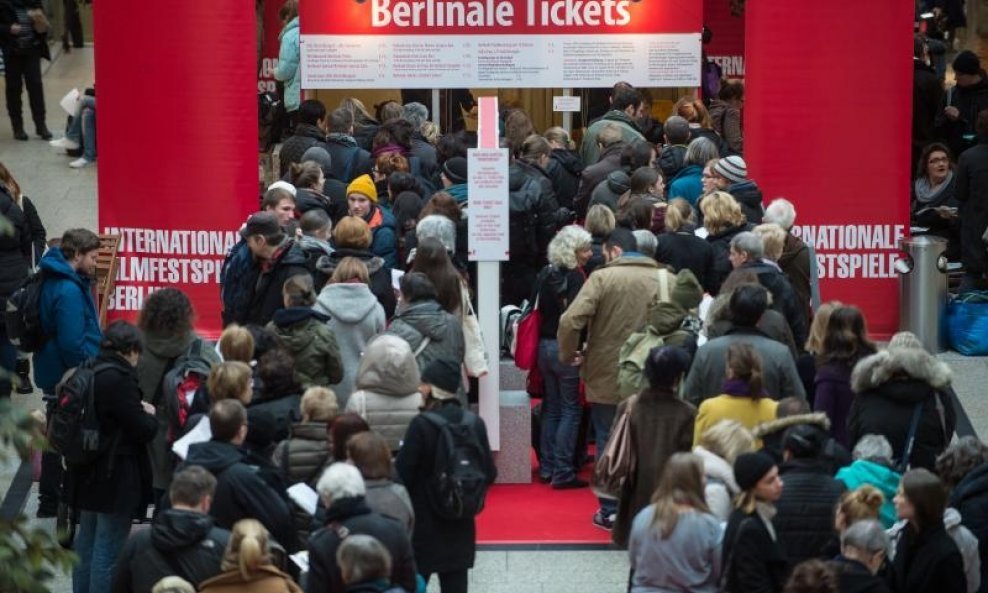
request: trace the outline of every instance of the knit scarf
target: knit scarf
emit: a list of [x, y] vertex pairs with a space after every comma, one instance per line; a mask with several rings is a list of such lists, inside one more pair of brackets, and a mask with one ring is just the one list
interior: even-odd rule
[[953, 171], [949, 171], [947, 177], [936, 188], [932, 187], [927, 177], [923, 176], [917, 179], [914, 184], [914, 189], [917, 200], [921, 203], [925, 204], [937, 201], [944, 189], [948, 187], [952, 180], [953, 175]]

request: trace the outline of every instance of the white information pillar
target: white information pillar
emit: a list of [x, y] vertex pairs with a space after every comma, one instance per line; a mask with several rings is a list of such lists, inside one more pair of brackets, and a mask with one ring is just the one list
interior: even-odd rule
[[469, 151], [468, 158], [469, 185], [468, 246], [469, 260], [477, 262], [478, 319], [484, 339], [490, 373], [479, 379], [479, 411], [486, 424], [492, 450], [500, 450], [500, 330], [499, 326], [500, 290], [500, 262], [508, 259], [509, 238], [508, 177], [508, 151], [498, 147], [498, 110], [496, 97], [481, 97], [478, 101], [478, 148]]

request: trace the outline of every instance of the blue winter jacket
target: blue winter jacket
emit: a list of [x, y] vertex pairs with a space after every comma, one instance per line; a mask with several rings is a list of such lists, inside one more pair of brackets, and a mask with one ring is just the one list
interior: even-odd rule
[[45, 253], [40, 262], [40, 267], [46, 275], [40, 298], [40, 317], [43, 331], [49, 339], [42, 349], [34, 355], [35, 381], [44, 393], [53, 393], [55, 385], [61, 380], [65, 371], [98, 354], [102, 335], [99, 325], [98, 314], [93, 298], [89, 278], [78, 274], [65, 259], [61, 249], [54, 248]]
[[279, 35], [280, 47], [278, 64], [275, 73], [275, 79], [284, 82], [284, 92], [285, 108], [289, 113], [298, 110], [300, 105], [300, 89], [301, 85], [300, 68], [300, 52], [299, 19], [296, 17], [287, 23]]
[[703, 190], [702, 185], [702, 168], [698, 165], [688, 165], [681, 170], [671, 181], [668, 186], [667, 195], [670, 200], [674, 198], [680, 197], [688, 201], [691, 205], [695, 207]]
[[[398, 246], [396, 229], [397, 225], [395, 217], [388, 211], [376, 205], [377, 210], [381, 213], [382, 217], [381, 222], [372, 229], [372, 242], [370, 249], [373, 254], [383, 259], [384, 263], [387, 268], [395, 268], [397, 263], [397, 246]], [[372, 221], [375, 215], [373, 210], [370, 215]]]

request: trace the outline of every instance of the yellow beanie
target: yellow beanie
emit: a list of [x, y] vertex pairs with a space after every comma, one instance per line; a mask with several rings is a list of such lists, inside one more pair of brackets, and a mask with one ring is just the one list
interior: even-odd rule
[[371, 201], [376, 203], [378, 200], [378, 196], [376, 186], [374, 182], [369, 175], [365, 174], [354, 179], [347, 187], [347, 196], [353, 193], [359, 193], [368, 197]]

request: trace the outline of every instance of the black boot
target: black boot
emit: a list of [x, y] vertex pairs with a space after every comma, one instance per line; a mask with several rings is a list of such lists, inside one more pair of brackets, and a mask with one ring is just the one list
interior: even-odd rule
[[36, 134], [42, 139], [47, 141], [52, 139], [53, 135], [47, 127], [45, 123], [36, 124]]
[[31, 381], [30, 374], [30, 359], [24, 358], [26, 359], [18, 359], [15, 367], [15, 371], [18, 381], [18, 385], [16, 391], [18, 394], [27, 395], [34, 393], [34, 387]]
[[22, 141], [27, 141], [29, 138], [24, 129], [23, 124], [19, 123], [12, 123], [14, 139]]

